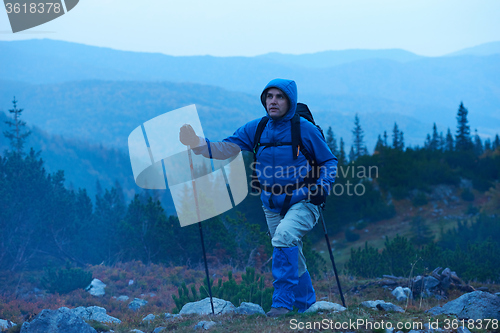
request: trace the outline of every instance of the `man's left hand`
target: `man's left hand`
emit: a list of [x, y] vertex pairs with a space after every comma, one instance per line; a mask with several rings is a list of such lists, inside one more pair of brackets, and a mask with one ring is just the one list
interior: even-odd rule
[[309, 188], [309, 199], [312, 204], [317, 205], [321, 205], [325, 203], [326, 201], [327, 194], [325, 189], [320, 185], [314, 185]]

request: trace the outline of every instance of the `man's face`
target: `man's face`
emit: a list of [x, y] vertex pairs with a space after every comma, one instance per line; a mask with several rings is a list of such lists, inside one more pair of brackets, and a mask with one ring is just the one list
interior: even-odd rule
[[271, 88], [267, 91], [266, 98], [266, 108], [269, 115], [271, 117], [274, 119], [277, 119], [285, 115], [289, 109], [289, 104], [288, 100], [286, 96], [280, 89], [275, 88]]

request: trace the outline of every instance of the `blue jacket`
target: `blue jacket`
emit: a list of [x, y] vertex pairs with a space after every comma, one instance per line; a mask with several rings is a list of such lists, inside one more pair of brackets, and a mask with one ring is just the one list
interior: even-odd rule
[[[301, 183], [308, 172], [311, 168], [303, 154], [299, 152], [298, 159], [293, 159], [291, 145], [260, 148], [257, 155], [256, 173], [261, 184], [270, 187]], [[300, 117], [301, 139], [303, 145], [321, 167], [317, 184], [322, 186], [329, 193], [336, 174], [338, 160], [331, 152], [318, 128], [307, 120]], [[269, 119], [261, 137], [260, 143], [279, 142], [291, 142], [291, 120], [295, 113], [297, 105], [297, 88], [294, 80], [274, 79], [263, 90], [262, 97], [271, 88], [278, 88], [288, 96], [290, 107], [287, 113], [282, 117], [275, 120], [265, 113]], [[256, 119], [237, 129], [233, 135], [223, 140], [223, 142], [228, 142], [238, 145], [241, 150], [253, 151], [255, 135], [260, 119]], [[261, 199], [265, 208], [280, 214], [286, 194], [274, 195], [265, 191], [261, 191]], [[294, 190], [290, 203], [292, 205], [308, 197], [308, 191], [307, 186], [299, 189]], [[262, 103], [265, 109], [265, 98], [261, 97]]]

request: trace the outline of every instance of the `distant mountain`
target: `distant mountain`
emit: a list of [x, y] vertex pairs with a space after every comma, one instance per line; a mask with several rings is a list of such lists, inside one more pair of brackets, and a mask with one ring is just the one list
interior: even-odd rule
[[460, 56], [465, 55], [486, 56], [500, 54], [500, 41], [496, 41], [498, 42], [493, 42], [487, 43], [457, 51], [446, 55], [447, 56]]
[[399, 49], [375, 50], [368, 50], [354, 49], [352, 50], [330, 51], [326, 51], [308, 54], [297, 55], [277, 53], [270, 53], [254, 57], [256, 58], [274, 62], [283, 65], [283, 64], [296, 66], [300, 66], [308, 68], [325, 68], [332, 67], [352, 62], [373, 59], [377, 59], [390, 60], [400, 62], [407, 62], [423, 58], [423, 57], [407, 51]]
[[[398, 114], [415, 119], [431, 128], [433, 121], [442, 124], [443, 131], [456, 126], [455, 113], [462, 100], [470, 113], [471, 127], [479, 130], [480, 135], [491, 136], [500, 131], [500, 55], [443, 57], [431, 58], [421, 57], [399, 50], [370, 51], [366, 50], [341, 51], [299, 56], [273, 55], [254, 57], [175, 57], [158, 54], [128, 52], [51, 40], [32, 40], [13, 42], [0, 42], [0, 61], [10, 66], [0, 66], [0, 78], [38, 84], [53, 84], [45, 87], [39, 85], [26, 92], [30, 104], [42, 101], [45, 106], [64, 108], [57, 99], [64, 95], [77, 103], [67, 104], [67, 114], [83, 113], [74, 119], [84, 118], [89, 108], [107, 109], [98, 116], [104, 120], [117, 104], [122, 113], [153, 114], [152, 107], [158, 113], [188, 104], [211, 105], [210, 110], [218, 110], [239, 119], [235, 123], [245, 123], [247, 115], [258, 116], [262, 113], [258, 98], [263, 86], [271, 79], [277, 77], [294, 78], [298, 84], [300, 100], [314, 106], [315, 112], [331, 112], [353, 118], [355, 113], [373, 113]], [[95, 79], [117, 81], [140, 81], [135, 92], [130, 85], [121, 94], [116, 82], [92, 87], [91, 81], [76, 83], [70, 81], [91, 80]], [[292, 64], [295, 59], [311, 66], [317, 60], [324, 65], [336, 57], [347, 62], [326, 68], [308, 68]], [[10, 82], [0, 89], [4, 97], [1, 105], [12, 98], [18, 84]], [[62, 120], [56, 118], [46, 129], [51, 132]], [[223, 132], [233, 127], [218, 124]], [[167, 92], [174, 83], [184, 85]], [[144, 100], [156, 100], [154, 107]], [[114, 136], [110, 141], [114, 146], [118, 137]], [[43, 97], [48, 90], [51, 100]], [[411, 137], [412, 130], [402, 129]], [[392, 122], [383, 126], [392, 129]], [[198, 90], [198, 85], [204, 85], [203, 90]], [[228, 114], [223, 110], [235, 110]], [[78, 128], [73, 134], [81, 134]], [[156, 96], [163, 100], [158, 103]]]

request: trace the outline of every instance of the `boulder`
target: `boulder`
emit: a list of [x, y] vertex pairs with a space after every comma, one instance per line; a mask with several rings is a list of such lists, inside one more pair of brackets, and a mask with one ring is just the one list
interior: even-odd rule
[[158, 333], [162, 332], [166, 330], [166, 327], [158, 327], [154, 329], [152, 333]]
[[113, 297], [117, 299], [116, 300], [123, 302], [128, 301], [129, 299], [129, 297], [125, 295], [122, 295], [118, 297]]
[[148, 303], [147, 301], [137, 298], [136, 298], [131, 302], [129, 303], [128, 308], [129, 308], [134, 311], [136, 311], [140, 308]]
[[[184, 305], [179, 313], [180, 315], [189, 314], [196, 314], [205, 315], [212, 314], [211, 302], [209, 297], [205, 298], [205, 299], [195, 302], [188, 303]], [[223, 314], [233, 312], [237, 309], [231, 302], [216, 298], [212, 298], [214, 307], [215, 314]]]
[[93, 328], [82, 319], [65, 306], [56, 310], [43, 310], [30, 322], [25, 322], [21, 328], [21, 333], [97, 333], [95, 329]]
[[338, 312], [346, 310], [346, 308], [336, 303], [329, 302], [325, 301], [318, 301], [308, 308], [304, 313], [312, 313], [320, 311], [334, 312]]
[[6, 320], [0, 319], [0, 331], [9, 329], [10, 328], [14, 326], [16, 326], [16, 324], [8, 320]]
[[154, 320], [155, 319], [155, 315], [151, 314], [149, 314], [141, 320], [143, 321], [141, 322], [146, 322], [148, 323]]
[[121, 320], [106, 314], [106, 309], [101, 307], [95, 306], [91, 306], [86, 308], [84, 307], [80, 307], [70, 310], [75, 314], [84, 320], [88, 321], [89, 320], [94, 320], [103, 323], [121, 323]]
[[237, 308], [235, 312], [239, 314], [250, 315], [256, 314], [260, 314], [265, 315], [265, 312], [261, 306], [257, 304], [246, 302], [242, 302], [240, 306]]
[[143, 331], [136, 329], [134, 329], [129, 332], [131, 333], [145, 333]]
[[406, 312], [402, 308], [393, 304], [388, 302], [384, 302], [383, 300], [377, 300], [375, 301], [366, 301], [361, 303], [361, 307], [362, 306], [383, 311], [393, 312], [392, 311], [403, 313], [404, 312]]
[[105, 284], [101, 281], [98, 279], [93, 279], [91, 283], [86, 289], [91, 295], [99, 297], [105, 295], [105, 290], [106, 284]]
[[165, 319], [170, 320], [177, 319], [175, 318], [180, 318], [183, 317], [179, 314], [177, 314], [165, 313]]
[[451, 315], [455, 315], [460, 319], [472, 319], [476, 320], [481, 319], [500, 319], [500, 298], [497, 296], [487, 292], [475, 291], [463, 295], [456, 299], [447, 303], [441, 307], [435, 307], [427, 311], [428, 312], [434, 315], [444, 314]]
[[410, 289], [406, 287], [406, 288], [399, 286], [392, 291], [392, 295], [394, 295], [398, 301], [402, 302], [407, 300], [410, 297], [412, 297], [412, 293]]
[[214, 326], [216, 325], [216, 323], [212, 321], [200, 321], [199, 323], [195, 325], [194, 329], [201, 329], [208, 330]]

